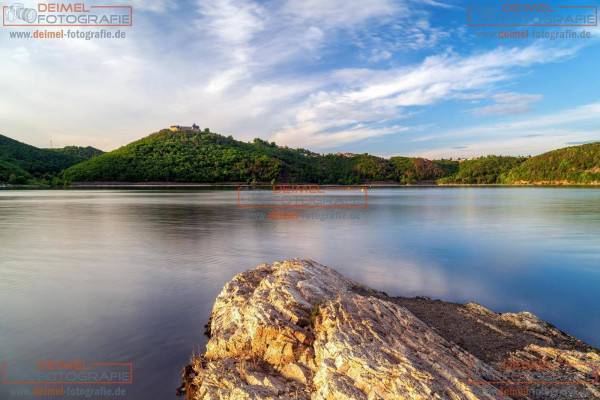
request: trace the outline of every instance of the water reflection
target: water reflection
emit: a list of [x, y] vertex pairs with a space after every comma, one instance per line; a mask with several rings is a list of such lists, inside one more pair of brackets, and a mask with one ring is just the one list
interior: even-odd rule
[[[234, 191], [0, 191], [0, 303], [4, 305], [0, 318], [0, 359], [11, 361], [82, 358], [91, 361], [133, 361], [135, 378], [127, 398], [144, 398], [146, 393], [156, 393], [157, 398], [169, 398], [177, 385], [178, 369], [188, 359], [194, 345], [204, 345], [203, 327], [215, 297], [230, 276], [261, 262], [292, 257], [309, 257], [336, 268], [353, 279], [395, 295], [426, 295], [461, 302], [474, 300], [500, 311], [530, 310], [570, 332], [600, 347], [600, 247], [600, 190], [527, 188], [511, 189], [408, 188], [370, 191], [368, 210], [352, 210], [347, 218], [331, 218], [332, 214], [317, 213], [315, 218], [275, 219], [261, 217], [257, 210], [237, 208]], [[248, 195], [265, 196], [259, 192]]]

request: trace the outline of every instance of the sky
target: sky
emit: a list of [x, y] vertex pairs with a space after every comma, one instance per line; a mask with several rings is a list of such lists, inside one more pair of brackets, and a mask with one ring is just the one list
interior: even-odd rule
[[[133, 27], [123, 28], [125, 39], [11, 39], [8, 28], [0, 28], [0, 134], [41, 147], [76, 145], [112, 150], [173, 124], [192, 124], [245, 141], [258, 137], [283, 145], [306, 148], [318, 152], [366, 152], [382, 156], [471, 157], [490, 154], [533, 155], [556, 148], [600, 140], [600, 33], [598, 27], [588, 27], [591, 38], [532, 38], [533, 31], [580, 31], [584, 28], [532, 28], [528, 39], [490, 37], [501, 28], [468, 27], [467, 14], [471, 2], [452, 0], [294, 0], [263, 1], [241, 0], [118, 0], [118, 4], [131, 4], [134, 10]], [[571, 4], [598, 4], [598, 0], [566, 3]], [[22, 0], [25, 6], [36, 7], [37, 2]]]

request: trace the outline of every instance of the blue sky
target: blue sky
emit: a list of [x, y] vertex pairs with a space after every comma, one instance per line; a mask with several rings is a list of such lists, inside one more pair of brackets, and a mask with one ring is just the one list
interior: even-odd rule
[[[4, 27], [0, 34], [0, 133], [39, 146], [92, 145], [108, 151], [172, 124], [197, 124], [246, 141], [258, 136], [285, 145], [308, 148], [320, 152], [367, 152], [384, 156], [415, 155], [430, 157], [469, 157], [488, 154], [525, 155], [600, 139], [600, 97], [598, 27], [589, 28], [591, 39], [501, 39], [477, 36], [477, 32], [495, 29], [467, 27], [466, 8], [471, 3], [457, 0], [299, 0], [255, 1], [251, 0], [145, 1], [117, 2], [134, 5], [134, 27], [126, 29], [127, 37], [121, 40], [41, 40], [11, 39]], [[597, 0], [567, 3], [597, 4]], [[580, 32], [580, 28], [553, 28]]]

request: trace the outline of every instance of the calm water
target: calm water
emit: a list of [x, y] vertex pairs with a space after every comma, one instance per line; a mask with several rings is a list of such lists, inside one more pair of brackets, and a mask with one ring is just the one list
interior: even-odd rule
[[[0, 359], [20, 368], [38, 360], [132, 361], [134, 366], [134, 383], [126, 387], [128, 399], [173, 398], [181, 366], [185, 364], [194, 347], [204, 346], [203, 328], [215, 297], [224, 283], [236, 273], [266, 261], [295, 257], [311, 258], [335, 268], [350, 277], [393, 295], [423, 295], [461, 302], [474, 300], [498, 311], [529, 310], [574, 335], [600, 347], [600, 190], [545, 188], [406, 188], [372, 190], [367, 210], [307, 211], [295, 220], [264, 218], [262, 211], [238, 208], [234, 191], [0, 191]], [[0, 385], [0, 398], [7, 398], [12, 386]], [[253, 193], [247, 195], [263, 198], [266, 193]]]

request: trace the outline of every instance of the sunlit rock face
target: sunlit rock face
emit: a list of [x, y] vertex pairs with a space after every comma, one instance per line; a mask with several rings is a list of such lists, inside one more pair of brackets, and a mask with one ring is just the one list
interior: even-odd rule
[[[215, 301], [209, 327], [210, 339], [204, 354], [193, 358], [192, 364], [184, 370], [182, 392], [189, 400], [245, 399], [505, 399], [506, 388], [500, 384], [507, 374], [498, 367], [500, 361], [489, 363], [477, 358], [465, 349], [468, 345], [459, 346], [441, 336], [436, 329], [426, 324], [395, 299], [352, 282], [335, 271], [313, 261], [290, 260], [271, 264], [263, 264], [249, 271], [236, 275], [224, 288]], [[558, 360], [563, 355], [571, 361], [564, 370], [580, 378], [593, 377], [594, 370], [586, 370], [588, 364], [582, 361], [598, 361], [598, 354], [530, 345], [521, 350], [512, 352], [503, 360]], [[530, 329], [538, 336], [563, 334], [529, 313], [511, 314], [496, 314], [478, 305], [470, 304], [463, 308], [472, 320], [479, 321], [485, 317], [487, 326], [497, 320], [512, 324], [520, 329]], [[582, 387], [587, 398], [594, 398], [595, 389], [592, 382]], [[520, 392], [516, 398], [546, 398]]]

